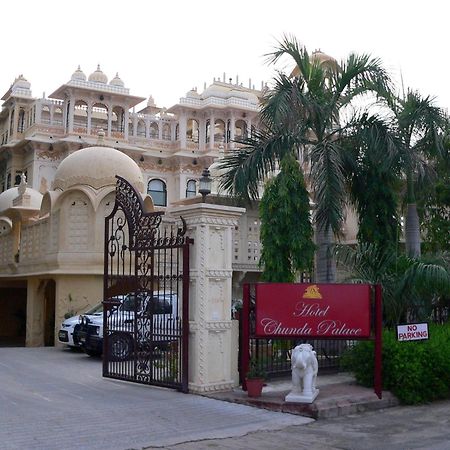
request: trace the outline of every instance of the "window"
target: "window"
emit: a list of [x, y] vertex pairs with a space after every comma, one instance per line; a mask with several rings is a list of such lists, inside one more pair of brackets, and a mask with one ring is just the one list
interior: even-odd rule
[[148, 184], [148, 188], [147, 192], [152, 198], [155, 206], [167, 206], [167, 193], [166, 186], [165, 182], [159, 179], [152, 179]]
[[186, 198], [196, 197], [196, 181], [194, 180], [188, 180], [186, 190]]

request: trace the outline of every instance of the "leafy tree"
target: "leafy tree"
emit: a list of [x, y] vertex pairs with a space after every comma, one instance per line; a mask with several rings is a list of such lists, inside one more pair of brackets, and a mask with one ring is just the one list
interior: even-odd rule
[[311, 224], [309, 206], [309, 198], [302, 172], [293, 154], [285, 155], [281, 162], [281, 170], [275, 178], [268, 181], [260, 205], [261, 231], [261, 240], [263, 247], [260, 264], [263, 268], [262, 280], [273, 282], [295, 282], [297, 272], [311, 270], [314, 256], [315, 246], [313, 242], [313, 229]]
[[278, 44], [278, 48], [268, 56], [269, 63], [274, 64], [287, 55], [296, 66], [293, 76], [280, 72], [274, 77], [272, 89], [264, 96], [261, 113], [262, 130], [243, 142], [246, 146], [232, 153], [222, 161], [221, 166], [225, 170], [220, 185], [232, 193], [245, 198], [257, 198], [259, 183], [270, 174], [287, 153], [296, 152], [309, 169], [308, 180], [316, 207], [314, 218], [317, 230], [318, 250], [316, 280], [325, 282], [334, 281], [335, 276], [330, 249], [334, 235], [339, 234], [343, 220], [346, 193], [343, 157], [344, 149], [343, 140], [348, 123], [343, 112], [350, 109], [354, 101], [365, 93], [379, 90], [388, 91], [388, 77], [379, 60], [366, 55], [361, 56], [353, 54], [339, 64], [331, 58], [323, 58], [321, 53], [309, 54], [294, 37], [285, 36]]
[[364, 115], [356, 119], [354, 127], [350, 130], [345, 157], [345, 170], [352, 202], [355, 206], [358, 214], [358, 242], [363, 243], [372, 243], [396, 248], [400, 236], [399, 203], [399, 189], [400, 162], [397, 148], [398, 142], [388, 123], [377, 116]]

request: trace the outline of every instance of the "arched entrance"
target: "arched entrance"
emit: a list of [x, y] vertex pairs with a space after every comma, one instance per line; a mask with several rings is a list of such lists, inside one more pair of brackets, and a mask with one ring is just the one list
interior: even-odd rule
[[18, 282], [13, 282], [8, 285], [0, 286], [0, 346], [14, 347], [19, 346], [25, 346], [26, 328], [26, 316], [27, 294], [26, 283]]

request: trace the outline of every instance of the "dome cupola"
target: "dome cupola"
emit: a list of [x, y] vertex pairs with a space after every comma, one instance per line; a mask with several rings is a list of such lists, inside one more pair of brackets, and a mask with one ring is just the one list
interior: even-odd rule
[[72, 73], [71, 80], [78, 81], [86, 81], [86, 76], [85, 74], [81, 69], [79, 65], [77, 69], [73, 74]]
[[54, 185], [54, 190], [60, 189], [64, 191], [78, 185], [86, 185], [96, 190], [110, 186], [112, 187], [116, 185], [116, 175], [123, 177], [140, 193], [144, 193], [144, 183], [141, 171], [135, 161], [125, 154], [113, 148], [112, 147], [98, 146], [89, 147], [75, 151], [61, 162], [55, 174]]
[[107, 76], [104, 74], [100, 68], [100, 65], [98, 65], [96, 71], [89, 75], [88, 81], [93, 82], [105, 84], [107, 84], [108, 80]]
[[112, 85], [122, 87], [124, 87], [124, 83], [122, 79], [119, 76], [117, 72], [115, 76], [112, 80], [111, 80], [109, 84]]

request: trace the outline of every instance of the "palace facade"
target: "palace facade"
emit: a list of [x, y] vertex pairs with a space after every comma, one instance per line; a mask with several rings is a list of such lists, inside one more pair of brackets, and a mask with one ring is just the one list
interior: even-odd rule
[[[114, 201], [115, 174], [119, 174], [131, 181], [141, 194], [148, 208], [170, 211], [171, 207], [198, 195], [198, 182], [204, 169], [238, 146], [235, 139], [248, 135], [258, 124], [260, 90], [227, 80], [216, 80], [202, 92], [192, 89], [175, 105], [168, 109], [158, 107], [153, 99], [133, 95], [117, 74], [109, 81], [99, 66], [88, 78], [79, 66], [67, 82], [58, 87], [49, 97], [33, 98], [30, 82], [20, 74], [2, 97], [0, 123], [0, 342], [24, 345], [53, 345], [57, 328], [66, 314], [79, 312], [102, 299], [104, 218]], [[259, 228], [260, 224], [257, 210], [248, 209], [234, 229], [232, 238], [233, 290], [237, 294], [243, 281], [256, 279], [259, 271], [258, 264], [260, 253]], [[349, 232], [346, 240], [355, 240], [354, 232]], [[138, 107], [146, 100], [146, 107]], [[347, 229], [356, 229], [352, 223]]]

